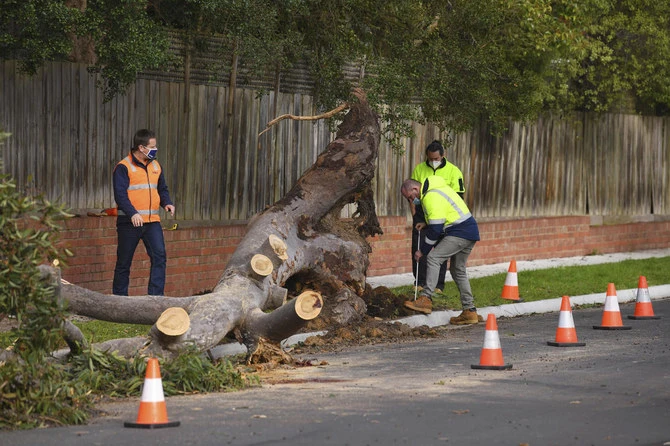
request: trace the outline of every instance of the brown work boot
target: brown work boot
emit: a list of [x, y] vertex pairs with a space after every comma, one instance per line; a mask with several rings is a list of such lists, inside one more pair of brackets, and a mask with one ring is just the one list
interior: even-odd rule
[[459, 316], [450, 318], [450, 324], [455, 325], [469, 325], [476, 324], [480, 321], [478, 315], [475, 310], [463, 310]]
[[405, 301], [404, 306], [415, 311], [421, 312], [429, 315], [432, 311], [432, 302], [426, 295], [421, 295], [415, 300]]

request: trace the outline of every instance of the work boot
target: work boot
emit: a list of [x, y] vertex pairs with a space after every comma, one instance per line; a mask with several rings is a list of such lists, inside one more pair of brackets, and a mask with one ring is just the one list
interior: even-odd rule
[[442, 289], [438, 287], [436, 289], [435, 287], [434, 293], [436, 294], [440, 294], [442, 293]]
[[463, 310], [459, 316], [450, 318], [450, 324], [455, 325], [468, 325], [477, 324], [480, 320], [475, 310]]
[[426, 295], [421, 295], [415, 300], [405, 301], [404, 306], [412, 310], [428, 314], [432, 313], [432, 302]]

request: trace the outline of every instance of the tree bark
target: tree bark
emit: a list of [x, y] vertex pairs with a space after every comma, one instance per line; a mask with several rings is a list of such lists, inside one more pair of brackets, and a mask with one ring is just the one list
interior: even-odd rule
[[[176, 355], [188, 345], [194, 345], [203, 351], [214, 347], [233, 331], [241, 333], [251, 355], [261, 339], [278, 342], [296, 332], [310, 319], [320, 314], [339, 323], [346, 323], [364, 316], [367, 307], [360, 296], [364, 293], [370, 247], [365, 238], [382, 232], [377, 219], [371, 186], [374, 175], [380, 135], [378, 117], [370, 108], [362, 91], [356, 91], [357, 102], [352, 104], [338, 130], [336, 137], [319, 156], [313, 166], [306, 171], [284, 198], [250, 219], [245, 236], [234, 253], [212, 292], [204, 295], [177, 298], [171, 297], [141, 296], [128, 297], [104, 295], [69, 284], [62, 284], [61, 295], [68, 303], [71, 312], [101, 320], [153, 325], [165, 310], [171, 307], [183, 308], [188, 314], [190, 325], [186, 332], [177, 336], [165, 336], [155, 329], [145, 337], [108, 341], [101, 346], [127, 356], [138, 354]], [[251, 258], [261, 253], [269, 259], [272, 269], [267, 275], [258, 274], [251, 268]], [[357, 209], [352, 219], [341, 219], [341, 211], [348, 203], [356, 203]], [[292, 298], [306, 291], [313, 293], [306, 303]], [[270, 313], [263, 312], [278, 307]]]

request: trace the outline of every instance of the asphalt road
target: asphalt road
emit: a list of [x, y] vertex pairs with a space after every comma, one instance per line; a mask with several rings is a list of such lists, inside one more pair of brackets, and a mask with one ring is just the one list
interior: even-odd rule
[[587, 346], [566, 348], [548, 346], [546, 342], [555, 340], [558, 312], [498, 319], [498, 333], [505, 362], [513, 367], [504, 371], [473, 370], [470, 365], [478, 363], [484, 339], [484, 323], [473, 327], [449, 328], [444, 338], [356, 347], [334, 352], [301, 356], [321, 365], [276, 371], [262, 388], [233, 393], [170, 397], [166, 403], [170, 421], [180, 421], [180, 427], [149, 430], [125, 428], [122, 422], [136, 420], [139, 400], [104, 404], [107, 415], [93, 420], [89, 425], [0, 433], [1, 445], [305, 445], [573, 445], [670, 445], [670, 299], [652, 302], [659, 320], [628, 320], [626, 315], [633, 313], [634, 303], [620, 305], [627, 331], [602, 331], [591, 328], [602, 320], [602, 307], [572, 311], [578, 338]]

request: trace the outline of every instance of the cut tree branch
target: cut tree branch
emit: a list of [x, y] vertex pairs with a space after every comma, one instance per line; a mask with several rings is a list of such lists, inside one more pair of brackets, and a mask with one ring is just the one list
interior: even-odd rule
[[273, 126], [279, 122], [286, 119], [290, 119], [298, 121], [307, 121], [314, 120], [327, 119], [341, 112], [349, 107], [349, 104], [345, 102], [336, 108], [322, 114], [314, 116], [300, 116], [289, 114], [285, 114], [278, 117], [272, 120], [266, 125], [266, 129], [259, 133], [258, 137], [262, 135], [266, 132]]

